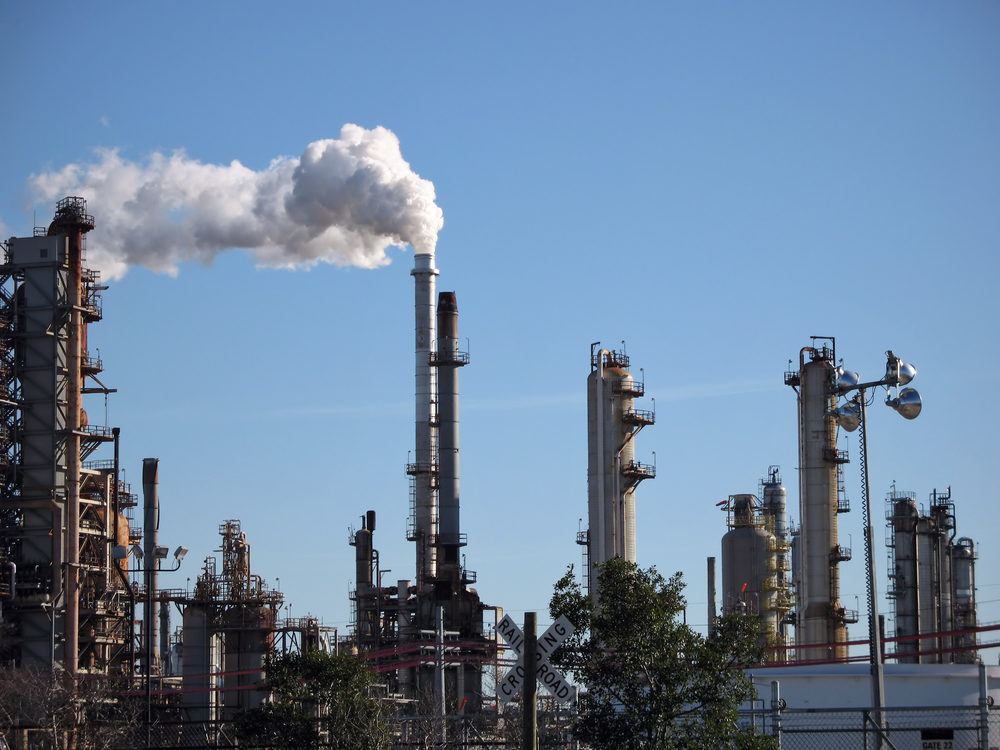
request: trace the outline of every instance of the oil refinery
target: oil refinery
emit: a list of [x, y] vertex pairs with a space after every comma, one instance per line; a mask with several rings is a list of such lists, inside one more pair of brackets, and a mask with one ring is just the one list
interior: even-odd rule
[[[350, 632], [341, 633], [316, 618], [281, 616], [285, 595], [252, 566], [251, 535], [235, 517], [218, 520], [221, 559], [207, 557], [192, 588], [163, 588], [158, 573], [178, 567], [188, 550], [161, 546], [159, 496], [160, 460], [148, 457], [142, 464], [142, 517], [138, 519], [139, 496], [122, 477], [119, 428], [92, 423], [86, 397], [114, 394], [87, 332], [103, 318], [101, 278], [86, 266], [86, 234], [96, 226], [83, 197], [66, 197], [46, 229], [5, 242], [0, 288], [0, 662], [79, 676], [99, 675], [117, 679], [127, 689], [141, 683], [155, 715], [193, 722], [226, 721], [265, 700], [264, 659], [273, 651], [347, 650], [365, 657], [382, 684], [382, 698], [403, 714], [419, 713], [500, 715], [504, 711], [494, 685], [510, 664], [496, 631], [507, 604], [479, 595], [477, 573], [465, 567], [466, 546], [495, 544], [497, 540], [469, 540], [461, 525], [459, 372], [471, 362], [460, 341], [458, 295], [436, 290], [438, 271], [431, 253], [414, 255], [414, 439], [411, 459], [402, 470], [409, 479], [409, 497], [396, 502], [413, 550], [412, 572], [384, 584], [391, 563], [380, 555], [376, 511], [361, 505], [344, 513], [362, 520], [347, 533], [355, 559]], [[784, 383], [794, 390], [798, 416], [797, 523], [793, 523], [779, 465], [768, 466], [754, 493], [736, 492], [720, 500], [721, 590], [716, 597], [715, 555], [709, 557], [709, 620], [732, 613], [759, 616], [767, 656], [761, 670], [848, 667], [865, 639], [849, 637], [848, 626], [864, 620], [857, 610], [845, 607], [839, 567], [854, 556], [838, 532], [838, 520], [849, 511], [842, 472], [851, 459], [838, 441], [841, 431], [863, 428], [867, 388], [888, 387], [888, 405], [909, 419], [919, 414], [920, 398], [908, 385], [916, 370], [889, 351], [885, 379], [865, 384], [838, 362], [834, 338], [819, 338], [799, 351], [798, 367], [784, 373]], [[932, 490], [925, 508], [912, 493], [892, 489], [883, 509], [890, 568], [879, 580], [892, 606], [885, 659], [918, 669], [931, 665], [971, 666], [979, 663], [975, 542], [959, 533], [959, 505], [948, 490]], [[644, 377], [632, 377], [628, 353], [592, 344], [587, 379], [587, 500], [566, 508], [568, 528], [574, 514], [587, 519], [577, 535], [583, 558], [582, 584], [596, 600], [598, 566], [616, 556], [636, 562], [641, 515], [663, 511], [640, 506], [638, 486], [656, 476], [656, 462], [637, 453], [637, 434], [656, 423], [655, 408], [636, 407], [646, 395]]]

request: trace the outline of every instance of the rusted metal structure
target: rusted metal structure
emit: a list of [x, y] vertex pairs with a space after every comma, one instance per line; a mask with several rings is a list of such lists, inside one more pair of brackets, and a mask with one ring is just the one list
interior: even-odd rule
[[160, 596], [183, 606], [183, 705], [190, 720], [230, 719], [239, 713], [257, 707], [267, 696], [266, 688], [262, 690], [264, 658], [274, 647], [276, 633], [279, 629], [278, 612], [284, 600], [282, 593], [269, 587], [251, 568], [251, 548], [240, 522], [234, 519], [220, 524], [222, 568], [218, 570], [216, 557], [207, 557], [192, 594], [166, 591]]
[[117, 430], [91, 424], [84, 406], [84, 395], [113, 393], [101, 380], [102, 362], [88, 350], [88, 329], [102, 317], [99, 275], [85, 267], [85, 236], [95, 225], [83, 198], [69, 196], [57, 203], [55, 216], [47, 230], [36, 229], [33, 237], [9, 239], [0, 271], [0, 556], [5, 560], [3, 626], [0, 632], [0, 659], [27, 666], [62, 668], [71, 673], [131, 675], [134, 656], [132, 629], [134, 599], [126, 578], [127, 560], [114, 556], [114, 549], [126, 550], [133, 537], [128, 518], [136, 498], [118, 478], [118, 460], [88, 461], [97, 448], [117, 441]]

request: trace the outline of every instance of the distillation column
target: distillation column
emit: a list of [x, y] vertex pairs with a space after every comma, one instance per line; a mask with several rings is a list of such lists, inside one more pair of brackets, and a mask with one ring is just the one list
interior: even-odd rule
[[788, 573], [791, 569], [790, 551], [791, 547], [787, 520], [786, 491], [782, 483], [778, 466], [771, 466], [762, 484], [762, 514], [769, 530], [773, 536], [773, 553], [770, 559], [773, 567], [772, 591], [769, 601], [776, 613], [777, 627], [774, 644], [779, 648], [775, 656], [776, 660], [785, 660], [788, 654], [784, 649], [788, 642], [786, 630], [792, 603]]
[[919, 514], [916, 502], [912, 493], [899, 493], [893, 489], [887, 500], [892, 537], [890, 583], [888, 594], [893, 604], [896, 636], [902, 639], [895, 644], [899, 663], [919, 663], [917, 652], [921, 649], [917, 640], [919, 632], [918, 614], [920, 609], [919, 601], [917, 529]]
[[974, 627], [976, 621], [974, 579], [975, 550], [972, 541], [966, 538], [956, 539], [956, 518], [950, 488], [945, 492], [933, 491], [929, 500], [929, 514], [921, 516], [913, 492], [899, 492], [894, 487], [887, 497], [887, 517], [892, 536], [892, 547], [889, 594], [893, 605], [896, 635], [903, 640], [897, 641], [896, 652], [901, 663], [972, 663], [976, 660]]
[[634, 563], [636, 559], [636, 528], [635, 489], [642, 480], [655, 476], [655, 467], [635, 461], [634, 437], [644, 426], [654, 424], [654, 412], [634, 409], [634, 398], [644, 396], [644, 383], [635, 381], [628, 371], [628, 357], [623, 353], [596, 348], [600, 344], [593, 344], [591, 356], [591, 372], [588, 378], [588, 514], [589, 528], [587, 536], [589, 565], [588, 574], [588, 590], [596, 598], [598, 590], [597, 568], [609, 559], [620, 557]]
[[977, 659], [976, 645], [977, 641], [976, 634], [973, 629], [977, 626], [977, 617], [975, 591], [975, 561], [976, 557], [975, 544], [971, 538], [963, 537], [958, 539], [952, 548], [952, 559], [954, 590], [954, 614], [953, 629], [960, 632], [954, 639], [955, 652], [954, 661], [958, 663], [974, 663]]
[[837, 515], [838, 501], [837, 467], [847, 459], [837, 448], [837, 425], [833, 416], [836, 406], [836, 372], [833, 349], [824, 345], [821, 349], [806, 347], [801, 350], [799, 371], [785, 374], [786, 385], [798, 386], [799, 480], [801, 528], [797, 542], [802, 553], [797, 590], [798, 611], [796, 633], [797, 659], [802, 660], [821, 660], [847, 657], [846, 613], [839, 601], [839, 562], [847, 558], [839, 544]]

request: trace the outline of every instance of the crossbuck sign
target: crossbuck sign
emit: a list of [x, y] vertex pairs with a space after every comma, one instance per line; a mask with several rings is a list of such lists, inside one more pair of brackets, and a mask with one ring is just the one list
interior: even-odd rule
[[[557, 699], [565, 703], [574, 702], [576, 695], [576, 688], [567, 682], [565, 676], [549, 663], [549, 657], [576, 629], [563, 614], [536, 641], [536, 681], [541, 684]], [[497, 627], [497, 631], [517, 654], [519, 658], [515, 666], [509, 670], [498, 686], [499, 697], [505, 704], [521, 693], [526, 675], [525, 671], [523, 649], [525, 641], [524, 633], [509, 615], [505, 615]]]

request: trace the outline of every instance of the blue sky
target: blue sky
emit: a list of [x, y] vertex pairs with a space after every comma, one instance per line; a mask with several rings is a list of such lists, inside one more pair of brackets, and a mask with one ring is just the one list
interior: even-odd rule
[[[338, 136], [344, 123], [391, 129], [414, 172], [433, 183], [445, 221], [437, 245], [438, 289], [455, 290], [473, 363], [462, 371], [462, 522], [482, 598], [515, 614], [546, 608], [553, 582], [580, 557], [574, 538], [586, 508], [586, 383], [591, 341], [627, 350], [656, 402], [657, 424], [639, 435], [637, 457], [657, 462], [658, 477], [638, 490], [638, 561], [687, 577], [690, 623], [705, 623], [705, 556], [719, 554], [725, 519], [714, 505], [732, 493], [753, 492], [769, 464], [780, 464], [792, 507], [797, 502], [795, 397], [781, 375], [812, 335], [836, 336], [838, 356], [867, 380], [881, 376], [887, 348], [917, 365], [925, 412], [909, 423], [877, 404], [871, 409], [869, 442], [881, 590], [886, 590], [882, 503], [893, 481], [925, 503], [932, 490], [952, 486], [960, 534], [978, 541], [980, 621], [1000, 622], [996, 391], [1000, 213], [1000, 6], [996, 3], [554, 3], [544, 4], [124, 3], [10, 3], [0, 8], [5, 49], [0, 71], [1, 234], [23, 236], [50, 219], [54, 207], [31, 190], [31, 176], [98, 161], [97, 148], [114, 148], [134, 163], [181, 149], [193, 161], [263, 170], [277, 157], [298, 157], [309, 142]], [[142, 457], [161, 458], [162, 540], [192, 548], [183, 571], [162, 583], [181, 587], [218, 545], [218, 524], [239, 517], [252, 544], [255, 570], [287, 593], [293, 617], [311, 613], [346, 630], [354, 563], [347, 530], [369, 507], [379, 513], [376, 541], [389, 580], [413, 577], [414, 553], [404, 537], [409, 492], [404, 468], [412, 443], [412, 252], [395, 248], [381, 269], [318, 267], [306, 272], [261, 268], [243, 251], [223, 253], [210, 265], [184, 263], [175, 277], [134, 267], [105, 293], [105, 320], [90, 331], [115, 394], [107, 404], [90, 402], [91, 422], [121, 426], [123, 463], [138, 490]], [[840, 518], [843, 541], [854, 545], [855, 559], [842, 567], [843, 603], [865, 602], [857, 447], [852, 435], [846, 485], [855, 511]]]

